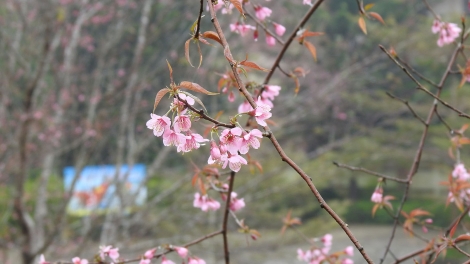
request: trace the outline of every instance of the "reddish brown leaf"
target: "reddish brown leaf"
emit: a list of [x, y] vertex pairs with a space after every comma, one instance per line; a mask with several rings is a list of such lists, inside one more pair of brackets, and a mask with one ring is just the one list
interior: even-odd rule
[[240, 13], [243, 17], [245, 17], [242, 5], [240, 1], [241, 0], [230, 0], [230, 1], [234, 6]]
[[308, 49], [312, 55], [315, 61], [317, 61], [317, 55], [315, 46], [311, 43], [307, 41], [304, 41], [304, 44]]
[[463, 216], [464, 215], [460, 215], [460, 216], [454, 224], [449, 232], [449, 238], [452, 238], [455, 232], [456, 231], [459, 224]]
[[383, 19], [380, 14], [379, 14], [375, 12], [369, 12], [368, 14], [380, 22], [384, 25], [385, 25], [385, 23]]
[[461, 139], [460, 137], [459, 144], [463, 145], [466, 144], [470, 144], [470, 139], [465, 137], [462, 137]]
[[307, 73], [307, 71], [306, 71], [301, 67], [296, 67], [293, 72], [298, 76], [301, 77], [305, 77]]
[[191, 62], [189, 54], [189, 50], [190, 42], [192, 39], [193, 38], [189, 39], [185, 42], [185, 57], [189, 64], [193, 67], [194, 67]]
[[245, 60], [245, 61], [240, 62], [240, 65], [242, 65], [246, 67], [252, 68], [254, 69], [263, 71], [267, 72], [271, 71], [269, 69], [263, 68], [257, 65], [256, 63], [248, 61]]
[[173, 72], [172, 68], [168, 61], [169, 60], [165, 60], [167, 61], [168, 69], [169, 67], [170, 79], [172, 85], [174, 83], [172, 74]]
[[178, 87], [179, 88], [183, 88], [208, 95], [215, 95], [218, 93], [213, 93], [208, 91], [202, 87], [198, 84], [190, 82], [184, 81], [183, 82], [182, 81]]
[[413, 236], [413, 231], [412, 233], [413, 227], [413, 223], [411, 219], [408, 219], [404, 222], [403, 227], [404, 229], [406, 233], [407, 233], [411, 236]]
[[202, 34], [203, 37], [211, 39], [216, 41], [222, 45], [222, 43], [217, 33], [216, 33], [212, 31], [207, 31]]
[[455, 157], [452, 150], [452, 147], [449, 147], [448, 152], [449, 156], [453, 159], [455, 159]]
[[261, 173], [263, 173], [263, 169], [261, 164], [257, 161], [255, 161], [254, 164], [258, 169], [260, 172]]
[[406, 212], [402, 210], [402, 211], [399, 212], [404, 216], [404, 217], [408, 219], [409, 218], [410, 218]]
[[196, 182], [199, 178], [199, 172], [196, 172], [193, 176], [191, 182], [192, 186], [194, 187], [196, 183]]
[[462, 73], [462, 77], [458, 87], [459, 89], [465, 84], [466, 80], [466, 76]]
[[202, 59], [203, 59], [202, 53], [199, 42], [197, 40], [197, 45], [200, 58], [200, 61], [198, 67], [199, 69], [202, 63]]
[[411, 219], [412, 218], [419, 216], [425, 216], [430, 215], [430, 213], [424, 210], [417, 208], [419, 209], [415, 209], [411, 211], [409, 215]]
[[306, 38], [305, 37], [319, 36], [325, 34], [322, 32], [315, 32], [305, 31], [302, 35], [302, 37]]
[[201, 36], [198, 38], [199, 42], [200, 42], [207, 45], [214, 46], [212, 45], [206, 40], [202, 37]]
[[469, 240], [470, 240], [470, 235], [463, 234], [463, 235], [458, 236], [455, 240], [456, 243], [460, 241]]
[[363, 33], [367, 35], [366, 23], [363, 17], [361, 17], [363, 16], [359, 17], [358, 22], [359, 27], [360, 27], [363, 32]]
[[204, 183], [202, 179], [198, 178], [199, 188], [201, 192], [202, 195], [206, 195], [207, 191], [206, 193], [206, 187], [205, 189]]
[[[157, 94], [155, 99], [153, 111], [154, 112], [157, 106], [165, 94], [169, 92], [171, 90], [167, 88], [163, 88], [165, 89], [160, 90]], [[171, 65], [170, 68], [171, 70]]]
[[372, 217], [374, 217], [376, 212], [380, 206], [380, 204], [375, 204], [372, 209]]
[[293, 78], [295, 83], [295, 88], [294, 92], [296, 96], [297, 95], [300, 89], [300, 84], [298, 79], [295, 75]]

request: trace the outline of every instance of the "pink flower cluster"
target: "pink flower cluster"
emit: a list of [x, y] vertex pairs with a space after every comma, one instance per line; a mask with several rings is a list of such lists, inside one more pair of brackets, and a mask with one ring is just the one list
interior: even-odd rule
[[459, 36], [461, 31], [463, 31], [455, 23], [451, 23], [443, 22], [439, 20], [434, 20], [432, 28], [432, 31], [434, 34], [439, 33], [439, 37], [437, 43], [438, 46], [441, 47], [447, 44], [453, 43], [455, 39]]
[[266, 122], [264, 121], [272, 116], [271, 112], [270, 112], [274, 105], [272, 101], [278, 96], [281, 89], [281, 87], [276, 85], [265, 85], [261, 94], [258, 98], [257, 103], [257, 109], [253, 109], [253, 107], [247, 102], [249, 101], [244, 101], [238, 108], [238, 113], [246, 113], [250, 115], [255, 117], [257, 123], [263, 126], [266, 126]]
[[470, 179], [470, 175], [467, 171], [464, 165], [465, 164], [460, 163], [456, 165], [455, 166], [453, 172], [452, 170], [452, 175], [453, 177], [463, 181], [466, 181]]
[[470, 188], [465, 187], [467, 186], [470, 176], [463, 163], [455, 164], [454, 170], [452, 172], [452, 177], [457, 181], [453, 184], [456, 184], [456, 186], [449, 188], [448, 201], [454, 203], [454, 202], [458, 204], [463, 202], [468, 203], [470, 202]]
[[215, 141], [211, 141], [210, 155], [208, 160], [208, 164], [220, 164], [224, 170], [228, 166], [233, 171], [238, 172], [243, 164], [246, 165], [247, 161], [238, 153], [244, 154], [248, 153], [250, 147], [257, 149], [260, 147], [260, 140], [263, 136], [260, 130], [256, 129], [247, 132], [238, 127], [230, 129], [225, 129], [221, 132], [219, 146]]
[[111, 258], [114, 262], [118, 261], [120, 254], [119, 256], [118, 248], [112, 248], [111, 244], [110, 246], [100, 246], [99, 255], [102, 261], [104, 261], [106, 258], [107, 257]]
[[[141, 259], [139, 263], [140, 264], [149, 264], [151, 263], [151, 259], [154, 258], [155, 254], [157, 250], [156, 248], [148, 250], [147, 250], [144, 255]], [[179, 256], [183, 259], [183, 263], [185, 263], [185, 259], [187, 258], [189, 252], [187, 248], [183, 247], [174, 246], [170, 246], [170, 249], [176, 251]], [[196, 257], [189, 257], [188, 260], [188, 264], [206, 264], [206, 263], [203, 259]], [[171, 260], [167, 259], [165, 255], [163, 255], [161, 264], [174, 264], [176, 263]]]
[[315, 247], [315, 246], [304, 252], [301, 248], [297, 250], [297, 257], [299, 260], [304, 261], [310, 264], [319, 264], [327, 260], [329, 264], [330, 263], [353, 264], [353, 260], [347, 257], [342, 259], [341, 262], [334, 261], [341, 256], [353, 256], [354, 252], [354, 248], [351, 246], [346, 247], [343, 251], [330, 254], [329, 253], [331, 249], [332, 243], [332, 238], [333, 238], [331, 234], [326, 234], [320, 239], [323, 244], [323, 247]]
[[216, 200], [213, 199], [209, 197], [208, 196], [207, 194], [202, 196], [198, 193], [195, 193], [194, 198], [193, 205], [195, 208], [199, 208], [203, 211], [205, 212], [210, 211], [208, 210], [214, 211], [218, 210], [220, 207], [220, 203]]
[[374, 203], [378, 204], [382, 203], [383, 199], [383, 189], [380, 187], [376, 187], [376, 188], [373, 193], [371, 197], [371, 201]]
[[[151, 118], [146, 124], [147, 128], [152, 129], [155, 136], [159, 137], [163, 136], [163, 144], [166, 146], [176, 146], [178, 152], [188, 152], [194, 149], [198, 149], [203, 143], [208, 141], [199, 134], [191, 132], [191, 119], [189, 115], [186, 115], [187, 111], [186, 107], [184, 103], [175, 98], [170, 110], [177, 112], [177, 114], [172, 123], [169, 117], [156, 115], [152, 113], [150, 114]], [[194, 99], [184, 94], [178, 94], [179, 98], [186, 101], [190, 105], [194, 105]]]
[[[237, 193], [233, 192], [231, 194], [229, 207], [231, 211], [235, 212], [245, 207], [245, 205], [244, 198], [239, 199], [238, 197], [237, 199]], [[224, 194], [222, 194], [222, 198], [225, 202], [227, 200], [227, 196]]]
[[[205, 212], [210, 210], [215, 211], [219, 209], [220, 207], [220, 203], [216, 200], [209, 198], [207, 194], [202, 196], [199, 193], [195, 193], [194, 198], [193, 205], [195, 208], [199, 208], [203, 211], [205, 211]], [[237, 193], [233, 192], [232, 191], [229, 207], [231, 211], [235, 212], [245, 207], [245, 205], [244, 198], [237, 198]], [[227, 200], [227, 196], [224, 194], [222, 194], [222, 200], [225, 201]]]
[[241, 36], [245, 36], [250, 30], [254, 30], [257, 28], [251, 25], [245, 24], [241, 24], [238, 22], [234, 23], [236, 24], [230, 24], [230, 30], [233, 32], [240, 34]]

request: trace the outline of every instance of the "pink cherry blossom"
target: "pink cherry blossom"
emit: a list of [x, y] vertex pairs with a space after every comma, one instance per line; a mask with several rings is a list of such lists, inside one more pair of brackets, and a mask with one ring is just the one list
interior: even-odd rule
[[245, 207], [245, 205], [244, 198], [238, 199], [237, 197], [237, 193], [233, 192], [231, 194], [231, 199], [229, 207], [231, 211], [235, 212]]
[[39, 264], [50, 264], [50, 262], [47, 262], [45, 259], [44, 255], [42, 253], [39, 259]]
[[262, 126], [267, 126], [266, 122], [263, 120], [269, 119], [272, 115], [270, 112], [271, 108], [270, 106], [263, 102], [261, 98], [259, 97], [256, 103], [257, 103], [257, 106], [250, 114], [254, 116], [258, 124]]
[[438, 46], [441, 47], [447, 44], [453, 43], [455, 39], [459, 37], [461, 30], [462, 32], [461, 28], [459, 28], [457, 24], [453, 23], [443, 22], [438, 20], [434, 20], [433, 24], [431, 29], [434, 34], [439, 33], [439, 37], [437, 43]]
[[297, 257], [300, 261], [301, 260], [308, 262], [311, 260], [312, 256], [312, 254], [310, 250], [308, 250], [305, 252], [302, 251], [302, 249], [297, 249]]
[[283, 25], [273, 22], [274, 28], [275, 26], [275, 31], [278, 36], [282, 36], [285, 33], [286, 29]]
[[382, 203], [383, 199], [383, 189], [381, 187], [377, 187], [374, 191], [371, 197], [371, 201], [375, 203]]
[[275, 100], [273, 99], [278, 96], [281, 89], [281, 87], [276, 85], [265, 85], [263, 90], [262, 95], [263, 98], [267, 98], [271, 100]]
[[274, 105], [273, 104], [271, 100], [262, 96], [261, 95], [258, 99], [258, 101], [259, 101], [268, 106], [272, 109]]
[[194, 201], [193, 202], [193, 206], [196, 208], [200, 208], [201, 210], [206, 212], [206, 211], [210, 210], [215, 211], [219, 209], [220, 208], [220, 204], [218, 201], [214, 200], [206, 195], [202, 196], [198, 193], [195, 193]]
[[433, 219], [429, 218], [427, 218], [426, 220], [425, 218], [425, 223], [430, 224], [434, 223], [433, 222]]
[[427, 233], [428, 232], [428, 228], [426, 226], [422, 226], [422, 229], [423, 233]]
[[186, 138], [183, 134], [176, 132], [173, 130], [170, 129], [165, 131], [163, 135], [163, 142], [165, 146], [170, 146], [175, 145], [173, 146], [178, 146], [185, 143], [186, 139]]
[[457, 179], [465, 181], [469, 179], [470, 179], [470, 175], [467, 171], [464, 165], [465, 164], [460, 163], [456, 165], [455, 164], [454, 171], [453, 169], [452, 176], [455, 178], [459, 178]]
[[313, 6], [313, 5], [311, 1], [312, 0], [303, 0], [303, 4], [306, 5]]
[[189, 152], [194, 149], [198, 149], [200, 147], [201, 143], [209, 141], [209, 140], [203, 138], [201, 135], [196, 133], [192, 133], [192, 134], [186, 136], [185, 143], [183, 144], [178, 145], [177, 150], [177, 152], [183, 151], [184, 152]]
[[140, 264], [150, 264], [151, 262], [151, 260], [150, 259], [146, 259], [142, 258], [139, 263]]
[[260, 147], [260, 143], [259, 139], [263, 137], [262, 133], [259, 129], [254, 129], [249, 132], [244, 134], [240, 145], [240, 150], [239, 150], [241, 154], [245, 154], [249, 151], [249, 147], [254, 147], [252, 148], [257, 149]]
[[326, 247], [330, 247], [332, 245], [332, 241], [333, 237], [331, 234], [325, 234], [322, 238], [321, 240]]
[[119, 258], [119, 254], [118, 250], [120, 249], [116, 248], [112, 248], [112, 246], [100, 246], [100, 251], [99, 253], [102, 260], [104, 260], [106, 256], [108, 256], [114, 261], [115, 261]]
[[259, 34], [257, 29], [255, 29], [253, 35], [254, 40], [255, 42], [259, 40], [258, 39]]
[[188, 253], [188, 249], [184, 247], [174, 247], [174, 250], [177, 252], [180, 257], [184, 259], [184, 257], [185, 259]]
[[206, 264], [206, 263], [203, 259], [195, 257], [190, 257], [188, 260], [188, 264]]
[[431, 30], [433, 31], [431, 32], [435, 34], [438, 33], [441, 29], [441, 28], [443, 25], [444, 24], [440, 21], [436, 19], [437, 20], [434, 20]]
[[245, 36], [250, 30], [254, 30], [257, 28], [251, 25], [245, 24], [241, 24], [237, 22], [238, 23], [232, 24], [230, 24], [230, 30], [233, 32], [239, 33], [241, 36]]
[[346, 255], [351, 256], [355, 255], [354, 254], [354, 248], [351, 246], [347, 246], [349, 247], [346, 247], [344, 251], [346, 254]]
[[275, 46], [276, 42], [276, 39], [268, 33], [266, 33], [266, 38], [265, 36], [266, 42], [266, 44], [269, 46]]
[[171, 121], [167, 116], [159, 116], [152, 113], [150, 114], [151, 118], [152, 119], [148, 120], [146, 124], [147, 128], [152, 129], [154, 133], [154, 135], [158, 137], [162, 135], [165, 131], [170, 129]]
[[343, 259], [341, 263], [342, 264], [354, 264], [354, 261], [352, 259], [346, 258], [347, 259]]
[[235, 127], [235, 128], [223, 130], [220, 137], [220, 142], [226, 145], [228, 151], [232, 154], [236, 154], [239, 150], [242, 139], [241, 138], [242, 132], [241, 128], [237, 127]]
[[255, 6], [254, 8], [255, 10], [255, 14], [258, 19], [262, 21], [266, 19], [265, 18], [270, 16], [272, 12], [272, 10], [266, 7], [259, 6]]
[[88, 260], [84, 259], [80, 259], [79, 257], [76, 257], [72, 259], [73, 264], [87, 264], [89, 263]]
[[172, 261], [167, 259], [165, 255], [162, 256], [162, 260], [161, 264], [174, 264], [176, 263]]
[[157, 248], [155, 248], [153, 249], [148, 250], [144, 253], [144, 257], [147, 259], [152, 259], [154, 256], [157, 250]]
[[221, 154], [220, 150], [215, 141], [212, 140], [210, 144], [211, 145], [210, 150], [210, 155], [208, 163], [211, 164], [215, 163], [216, 161], [220, 160], [221, 156]]
[[175, 117], [174, 122], [174, 128], [176, 132], [182, 132], [187, 131], [190, 129], [191, 125], [191, 121], [189, 116], [185, 115], [179, 115]]
[[249, 112], [253, 110], [253, 108], [249, 103], [248, 101], [244, 101], [238, 108], [238, 113], [245, 113]]
[[[185, 114], [187, 110], [187, 108], [184, 102], [181, 101], [177, 99], [179, 98], [174, 98], [173, 101], [171, 108], [177, 110], [177, 112], [181, 114]], [[194, 105], [194, 101], [195, 102], [193, 98], [182, 93], [179, 93], [178, 96], [181, 100], [185, 101], [186, 103], [190, 105]]]
[[247, 161], [241, 156], [237, 154], [233, 154], [235, 155], [229, 155], [229, 157], [225, 160], [223, 165], [222, 167], [224, 170], [227, 166], [228, 163], [230, 169], [235, 172], [238, 172], [240, 169], [242, 164], [246, 165], [247, 163]]

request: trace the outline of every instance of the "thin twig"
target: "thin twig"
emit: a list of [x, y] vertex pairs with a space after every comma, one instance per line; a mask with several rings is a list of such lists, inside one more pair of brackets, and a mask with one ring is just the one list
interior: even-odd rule
[[232, 171], [231, 172], [228, 191], [223, 220], [222, 228], [223, 232], [222, 232], [224, 247], [224, 251], [225, 263], [228, 264], [230, 263], [230, 257], [229, 259], [230, 254], [228, 246], [227, 227], [229, 211], [230, 211], [231, 194], [233, 189], [234, 181], [235, 176], [236, 172]]
[[[181, 246], [187, 248], [208, 239], [223, 233], [223, 230], [220, 230], [213, 232], [201, 237], [183, 245]], [[167, 248], [164, 252], [157, 254], [152, 258], [157, 259], [164, 255], [173, 251], [175, 250], [171, 248]], [[126, 263], [138, 262], [143, 258], [141, 257], [137, 258], [126, 260], [120, 261], [118, 262], [123, 264]], [[110, 264], [114, 262], [99, 261], [101, 262], [88, 262], [91, 264]], [[54, 264], [73, 264], [75, 263], [64, 261], [66, 262], [60, 261], [56, 261], [58, 262], [54, 262]]]
[[433, 86], [436, 87], [439, 85], [424, 76], [412, 67], [406, 62], [399, 57], [400, 56], [396, 56], [396, 59], [402, 64], [406, 67], [412, 72], [418, 76], [419, 78], [427, 82]]
[[354, 171], [359, 171], [378, 177], [393, 181], [401, 183], [407, 183], [407, 181], [406, 179], [402, 179], [389, 176], [366, 169], [365, 168], [355, 167], [344, 164], [339, 163], [334, 161], [333, 164], [337, 166], [337, 167], [344, 168]]
[[[437, 86], [439, 93], [438, 95], [435, 95], [435, 94], [431, 92], [416, 79], [409, 71], [406, 67], [405, 67], [392, 55], [381, 45], [379, 45], [380, 49], [389, 56], [390, 59], [407, 74], [414, 83], [417, 84], [417, 89], [424, 91], [426, 93], [431, 96], [445, 106], [459, 114], [459, 116], [465, 117], [470, 119], [470, 116], [452, 106], [440, 98], [440, 94], [441, 88], [442, 90], [443, 83]], [[463, 47], [459, 44], [457, 47], [453, 57], [456, 57], [458, 51]], [[446, 80], [450, 70], [450, 67], [448, 67], [446, 73]]]
[[423, 1], [427, 8], [433, 15], [435, 19], [440, 20], [440, 18], [430, 6], [426, 0], [423, 0]]
[[196, 32], [194, 36], [195, 39], [198, 39], [200, 34], [200, 24], [202, 16], [203, 10], [203, 4], [204, 0], [200, 0], [200, 5], [199, 16], [198, 16]]
[[438, 110], [437, 106], [435, 110], [436, 115], [439, 119], [446, 127], [448, 129], [449, 133], [452, 133], [453, 131], [453, 129], [447, 124], [439, 113]]
[[266, 27], [264, 23], [261, 22], [257, 19], [250, 13], [249, 12], [245, 12], [245, 14], [246, 16], [251, 18], [255, 23], [263, 29], [263, 30], [274, 38], [275, 38], [277, 42], [278, 42], [282, 45], [285, 45], [285, 42], [278, 36], [268, 28]]
[[[437, 104], [433, 103], [429, 111], [425, 123], [428, 124], [424, 127], [418, 146], [414, 159], [408, 173], [407, 177], [407, 181], [408, 181], [405, 185], [405, 189], [403, 193], [402, 199], [398, 207], [391, 234], [383, 255], [380, 260], [380, 264], [384, 262], [387, 255], [390, 250], [391, 245], [394, 239], [396, 231], [398, 224], [398, 219], [400, 212], [403, 208], [404, 204], [408, 197], [412, 179], [418, 170], [420, 164], [421, 158], [423, 152], [425, 141], [428, 135], [429, 125], [434, 115]], [[440, 81], [437, 87], [437, 97], [439, 97], [445, 82], [449, 76], [452, 66], [455, 62], [458, 53], [461, 48], [461, 44], [459, 44], [454, 50], [448, 63], [445, 71], [442, 76]], [[402, 69], [418, 86], [422, 86], [408, 71], [408, 70], [401, 65], [383, 46], [379, 45], [382, 51], [384, 51], [394, 63]]]
[[[319, 203], [321, 208], [325, 209], [328, 213], [339, 225], [362, 255], [367, 263], [374, 263], [370, 257], [346, 224], [340, 217], [325, 201], [318, 190], [313, 183], [310, 177], [291, 159], [287, 156], [274, 135], [270, 130], [269, 126], [265, 126], [265, 130], [269, 133], [268, 137], [284, 162], [285, 162], [299, 174], [306, 183], [311, 191], [314, 195]], [[233, 57], [226, 39], [216, 15], [213, 5], [211, 4], [211, 0], [208, 0], [209, 8], [211, 16], [211, 20], [222, 43], [224, 50], [224, 54], [231, 67], [239, 90], [254, 109], [257, 107], [253, 98], [247, 90], [241, 79], [238, 70], [233, 62]], [[303, 25], [324, 0], [317, 0], [308, 13], [299, 25]], [[283, 56], [279, 56], [273, 66], [275, 68]], [[290, 41], [291, 41], [296, 36], [291, 36]], [[283, 50], [285, 53], [286, 45]], [[288, 45], [289, 41], [285, 43]]]
[[177, 94], [176, 97], [179, 101], [184, 103], [187, 108], [188, 108], [199, 115], [202, 118], [215, 124], [215, 125], [230, 128], [234, 128], [235, 126], [236, 125], [224, 123], [217, 120], [207, 115], [203, 109], [197, 109], [188, 103], [184, 100], [182, 100]]
[[408, 101], [395, 96], [388, 92], [386, 92], [387, 95], [393, 99], [397, 100], [401, 102], [406, 105], [411, 112], [414, 116], [416, 118], [424, 125], [426, 126], [427, 125], [423, 119], [418, 115], [410, 105]]
[[470, 258], [470, 254], [464, 251], [456, 245], [452, 246], [458, 251], [464, 255]]
[[282, 49], [278, 55], [269, 72], [264, 81], [264, 84], [268, 84], [276, 68], [277, 68], [285, 53], [294, 39], [297, 35], [297, 32], [302, 28], [317, 9], [322, 3], [325, 0], [317, 0], [312, 6], [302, 19], [299, 24], [295, 27], [291, 34], [285, 43]]
[[420, 86], [419, 86], [416, 88], [423, 91], [426, 93], [431, 96], [438, 101], [443, 105], [457, 113], [458, 113], [459, 116], [464, 117], [470, 119], [470, 115], [469, 115], [454, 107], [437, 96], [424, 87]]

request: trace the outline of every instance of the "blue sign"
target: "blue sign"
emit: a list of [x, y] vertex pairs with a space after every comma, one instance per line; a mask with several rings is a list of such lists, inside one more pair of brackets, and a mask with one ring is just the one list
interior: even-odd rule
[[[124, 165], [121, 166], [118, 174], [117, 167], [113, 165], [107, 165], [85, 166], [78, 176], [70, 203], [69, 201], [68, 210], [69, 214], [82, 216], [92, 213], [101, 213], [108, 210], [130, 210], [134, 207], [142, 205], [146, 202], [147, 190], [145, 186], [146, 168], [144, 164], [136, 164], [132, 166]], [[63, 171], [64, 175], [64, 185], [66, 190], [70, 190], [70, 188], [76, 175], [76, 171], [74, 167], [65, 167]]]

